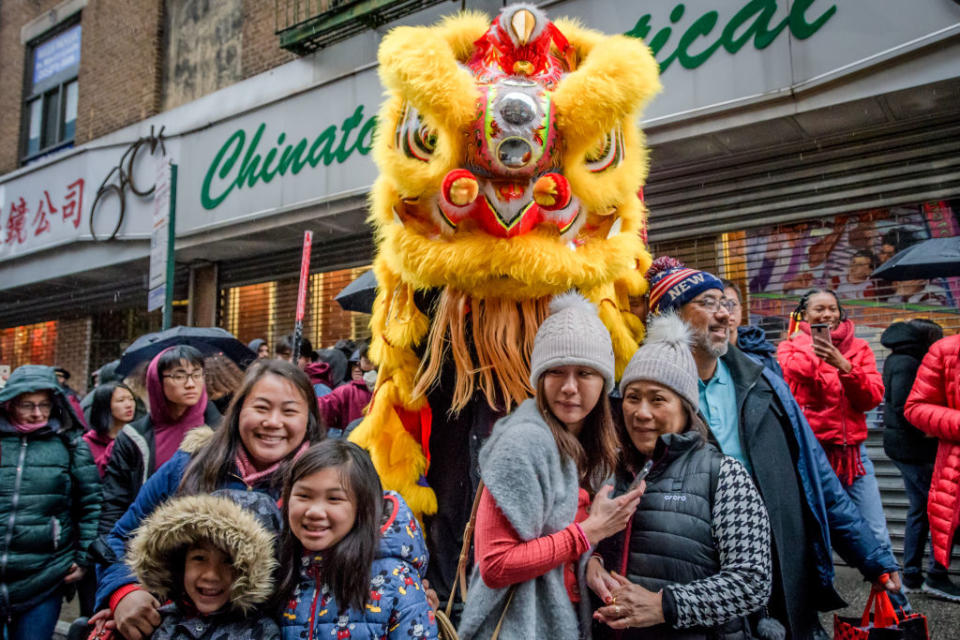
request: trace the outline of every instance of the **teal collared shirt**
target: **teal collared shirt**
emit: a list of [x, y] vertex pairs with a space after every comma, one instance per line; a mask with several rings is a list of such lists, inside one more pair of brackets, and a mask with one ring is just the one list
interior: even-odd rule
[[728, 366], [719, 358], [713, 378], [705, 383], [698, 379], [700, 409], [707, 422], [723, 453], [738, 460], [750, 471], [752, 470], [744, 454], [739, 433], [739, 419], [735, 387]]

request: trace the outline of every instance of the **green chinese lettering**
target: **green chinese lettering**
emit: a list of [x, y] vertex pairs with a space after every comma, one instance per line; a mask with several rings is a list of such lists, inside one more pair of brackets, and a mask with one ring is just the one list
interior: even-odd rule
[[808, 38], [821, 28], [836, 12], [837, 6], [833, 5], [812, 22], [807, 22], [805, 14], [808, 8], [812, 5], [815, 0], [795, 0], [791, 8], [789, 19], [791, 33], [797, 38], [801, 40]]
[[[212, 182], [215, 176], [222, 180], [226, 179], [240, 155], [245, 143], [246, 135], [243, 129], [237, 129], [226, 141], [218, 151], [206, 173], [201, 190], [201, 205], [208, 210], [213, 210], [229, 195], [236, 183], [231, 181], [223, 192], [216, 197], [211, 194]], [[221, 167], [221, 162], [229, 153], [229, 156]]]
[[717, 40], [700, 53], [695, 55], [690, 55], [688, 51], [690, 46], [696, 39], [708, 36], [716, 24], [719, 14], [715, 11], [710, 11], [696, 20], [681, 38], [677, 48], [677, 57], [681, 65], [687, 69], [697, 68], [711, 56], [721, 44], [721, 39]]
[[324, 130], [314, 141], [310, 148], [308, 156], [308, 161], [314, 169], [322, 160], [325, 166], [329, 166], [335, 160], [333, 149], [337, 135], [337, 126], [331, 125]]
[[373, 146], [373, 137], [375, 132], [377, 121], [377, 116], [373, 115], [366, 121], [361, 129], [356, 142], [355, 148], [361, 155], [365, 155], [369, 154]]
[[[725, 27], [721, 40], [725, 49], [732, 54], [737, 53], [743, 45], [753, 37], [769, 33], [769, 22], [777, 10], [776, 0], [751, 0], [731, 18]], [[754, 19], [741, 35], [737, 36], [737, 30], [756, 15]]]
[[348, 147], [347, 142], [351, 131], [357, 127], [363, 121], [363, 105], [357, 107], [352, 115], [345, 119], [341, 126], [342, 136], [338, 147], [335, 153], [335, 157], [338, 163], [344, 163], [355, 149], [353, 144]]
[[244, 182], [247, 182], [249, 187], [253, 187], [256, 183], [258, 179], [257, 169], [261, 159], [256, 150], [263, 133], [266, 127], [266, 123], [261, 123], [251, 141], [246, 154], [242, 163], [236, 181], [237, 188], [242, 188]]

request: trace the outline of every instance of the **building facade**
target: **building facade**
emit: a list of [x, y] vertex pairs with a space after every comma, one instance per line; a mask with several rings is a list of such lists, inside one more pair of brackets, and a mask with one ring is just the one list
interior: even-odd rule
[[[90, 371], [116, 357], [135, 336], [160, 327], [159, 311], [147, 312], [155, 166], [175, 162], [176, 255], [174, 324], [222, 325], [243, 339], [276, 339], [292, 330], [302, 231], [315, 231], [306, 334], [319, 346], [366, 334], [366, 316], [342, 311], [331, 298], [372, 262], [373, 242], [366, 220], [366, 197], [376, 173], [369, 153], [382, 91], [376, 71], [376, 48], [385, 31], [399, 24], [428, 24], [464, 6], [494, 15], [501, 1], [374, 1], [368, 14], [358, 15], [355, 3], [245, 0], [39, 1], [0, 4], [0, 228], [0, 364], [46, 363], [66, 366], [81, 389]], [[695, 0], [640, 5], [626, 0], [563, 0], [538, 3], [552, 16], [575, 16], [592, 28], [644, 38], [660, 61], [664, 90], [643, 116], [653, 163], [645, 191], [651, 248], [740, 283], [751, 320], [777, 332], [802, 291], [811, 286], [834, 287], [882, 359], [878, 333], [895, 319], [933, 317], [950, 332], [960, 329], [960, 281], [953, 279], [894, 284], [872, 281], [868, 272], [895, 251], [926, 238], [960, 234], [960, 5], [954, 0], [931, 0], [904, 20], [897, 0]]]

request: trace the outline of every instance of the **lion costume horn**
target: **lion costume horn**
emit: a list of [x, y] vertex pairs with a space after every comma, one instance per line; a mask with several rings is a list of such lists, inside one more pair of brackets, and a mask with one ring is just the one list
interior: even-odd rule
[[[425, 481], [434, 411], [456, 414], [478, 397], [498, 411], [507, 411], [533, 392], [527, 380], [533, 339], [552, 296], [574, 288], [596, 304], [613, 340], [619, 375], [642, 336], [642, 323], [629, 312], [628, 297], [643, 294], [650, 257], [642, 241], [646, 211], [639, 196], [647, 171], [647, 154], [637, 122], [641, 107], [660, 90], [657, 62], [642, 41], [622, 35], [606, 36], [569, 21], [552, 22], [532, 4], [506, 6], [492, 24], [481, 14], [465, 12], [430, 27], [398, 27], [385, 36], [379, 51], [380, 75], [389, 95], [379, 113], [374, 156], [381, 173], [373, 188], [371, 216], [379, 250], [373, 266], [380, 286], [372, 318], [371, 357], [380, 367], [379, 382], [368, 415], [350, 438], [369, 450], [386, 488], [398, 490], [418, 514], [434, 514], [437, 500]], [[451, 406], [431, 407], [426, 399], [447, 366], [454, 370]]]

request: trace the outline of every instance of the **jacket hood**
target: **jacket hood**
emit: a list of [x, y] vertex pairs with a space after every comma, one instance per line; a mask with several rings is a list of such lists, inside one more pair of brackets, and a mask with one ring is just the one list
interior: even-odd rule
[[928, 346], [927, 342], [928, 338], [927, 333], [919, 328], [907, 322], [894, 322], [881, 334], [881, 344], [894, 352], [901, 353], [906, 352], [910, 353], [918, 351], [920, 356], [927, 350]]
[[173, 582], [182, 578], [183, 568], [171, 566], [186, 547], [199, 541], [208, 541], [231, 556], [236, 577], [230, 588], [230, 607], [245, 614], [272, 597], [274, 583], [273, 576], [276, 563], [274, 548], [276, 530], [271, 530], [273, 522], [279, 527], [280, 516], [275, 504], [267, 495], [257, 492], [231, 491], [173, 498], [158, 508], [141, 524], [129, 546], [126, 561], [139, 582], [148, 590], [164, 600], [182, 594], [183, 586]]
[[332, 368], [328, 362], [322, 361], [318, 361], [308, 365], [303, 369], [312, 384], [323, 384], [331, 388], [335, 386], [331, 378]]
[[397, 558], [411, 564], [424, 576], [428, 560], [428, 555], [423, 534], [419, 524], [413, 513], [399, 494], [393, 491], [385, 491], [384, 495], [386, 515], [386, 519], [381, 528], [381, 537], [380, 544], [377, 554], [377, 558]]
[[331, 368], [330, 376], [333, 384], [329, 386], [336, 386], [343, 382], [346, 376], [348, 368], [347, 357], [340, 351], [336, 349], [321, 349], [317, 351], [318, 359], [329, 364]]
[[0, 391], [0, 406], [23, 394], [46, 390], [52, 392], [55, 409], [51, 416], [51, 424], [56, 418], [64, 430], [83, 424], [66, 397], [65, 391], [58, 382], [53, 367], [38, 365], [22, 365], [13, 371], [4, 387]]
[[771, 354], [776, 353], [776, 347], [770, 342], [767, 339], [765, 331], [759, 327], [752, 325], [747, 326], [742, 326], [738, 328], [737, 347], [746, 352], [761, 354]]

